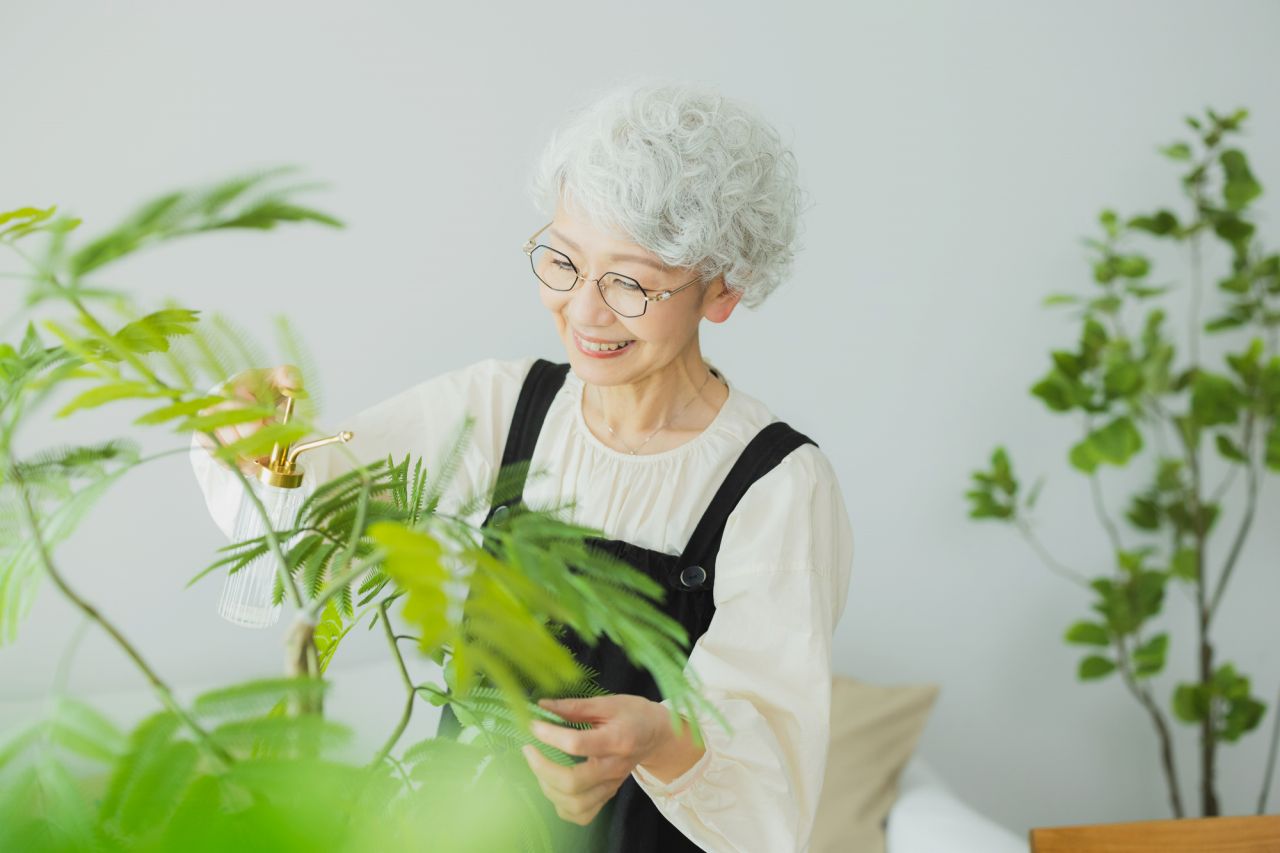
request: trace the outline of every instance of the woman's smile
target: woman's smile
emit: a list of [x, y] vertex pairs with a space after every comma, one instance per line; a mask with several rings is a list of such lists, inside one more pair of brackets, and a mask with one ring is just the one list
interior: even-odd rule
[[636, 340], [620, 340], [608, 341], [601, 339], [595, 339], [583, 336], [575, 330], [571, 330], [578, 350], [584, 354], [594, 358], [609, 358], [618, 357], [630, 350], [634, 344]]

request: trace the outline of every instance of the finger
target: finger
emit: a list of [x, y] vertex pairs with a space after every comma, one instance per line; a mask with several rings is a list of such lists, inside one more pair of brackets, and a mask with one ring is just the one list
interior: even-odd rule
[[602, 756], [615, 753], [613, 735], [606, 729], [601, 728], [589, 729], [578, 729], [559, 726], [540, 720], [534, 720], [531, 724], [530, 731], [538, 739], [571, 755], [582, 756]]
[[[535, 777], [545, 797], [556, 806], [557, 812], [563, 819], [588, 822], [615, 793], [621, 783], [616, 779], [606, 780], [583, 791], [572, 793], [561, 790], [535, 770]], [[538, 752], [533, 747], [525, 746], [524, 750], [528, 759], [529, 751]]]
[[577, 790], [573, 773], [571, 768], [560, 765], [543, 755], [537, 748], [530, 744], [522, 747], [522, 751], [525, 756], [527, 762], [547, 794], [551, 797], [553, 792], [562, 795], [570, 795]]
[[531, 745], [526, 745], [522, 749], [531, 768], [540, 779], [561, 793], [570, 796], [580, 795], [603, 784], [616, 783], [623, 775], [615, 759], [603, 760], [592, 758], [571, 767], [562, 766], [552, 761]]
[[274, 368], [269, 374], [270, 379], [278, 387], [286, 387], [296, 389], [302, 387], [302, 379], [301, 372], [295, 365], [289, 364], [285, 364]]
[[614, 695], [605, 697], [575, 697], [554, 699], [546, 698], [538, 700], [538, 705], [568, 720], [578, 722], [593, 722], [614, 716], [617, 709]]
[[563, 819], [582, 826], [588, 826], [601, 809], [603, 803], [598, 803], [593, 805], [575, 808], [571, 806], [567, 807], [557, 806], [557, 814]]

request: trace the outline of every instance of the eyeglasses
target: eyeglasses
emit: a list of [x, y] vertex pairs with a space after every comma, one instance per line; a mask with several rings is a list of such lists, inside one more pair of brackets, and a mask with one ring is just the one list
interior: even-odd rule
[[[701, 275], [681, 286], [652, 295], [633, 278], [616, 273], [608, 272], [594, 280], [605, 304], [622, 317], [637, 317], [644, 314], [650, 302], [662, 302], [702, 279]], [[536, 238], [553, 223], [549, 222], [532, 235], [523, 246], [524, 253], [529, 255], [533, 271], [540, 281], [550, 289], [563, 292], [572, 290], [580, 280], [591, 281], [580, 274], [572, 260], [564, 253], [543, 244], [535, 243]]]

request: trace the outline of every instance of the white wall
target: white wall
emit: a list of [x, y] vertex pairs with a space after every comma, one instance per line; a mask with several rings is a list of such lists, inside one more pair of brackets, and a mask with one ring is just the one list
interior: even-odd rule
[[[967, 476], [1003, 441], [1025, 474], [1050, 473], [1040, 531], [1062, 559], [1097, 574], [1110, 566], [1106, 544], [1088, 510], [1083, 482], [1064, 466], [1073, 428], [1027, 395], [1053, 347], [1071, 344], [1074, 326], [1038, 305], [1044, 293], [1091, 286], [1081, 238], [1107, 204], [1127, 213], [1177, 202], [1175, 170], [1153, 148], [1183, 135], [1182, 116], [1205, 107], [1253, 109], [1247, 146], [1264, 187], [1280, 189], [1280, 3], [1258, 2], [745, 4], [653, 2], [642, 4], [323, 4], [7, 4], [0, 15], [2, 206], [55, 203], [84, 217], [86, 233], [108, 225], [146, 195], [255, 166], [295, 161], [334, 187], [313, 200], [351, 223], [342, 233], [315, 228], [209, 236], [140, 256], [110, 273], [150, 299], [173, 295], [200, 309], [226, 311], [266, 337], [270, 315], [289, 310], [317, 354], [331, 416], [358, 410], [430, 375], [489, 355], [562, 357], [518, 246], [541, 223], [522, 192], [529, 163], [567, 103], [577, 102], [627, 68], [704, 80], [757, 104], [793, 142], [813, 199], [795, 275], [764, 307], [707, 330], [705, 350], [740, 385], [820, 443], [840, 472], [855, 530], [855, 577], [838, 640], [838, 670], [885, 682], [940, 681], [944, 691], [921, 748], [975, 805], [1020, 832], [1032, 826], [1166, 816], [1150, 725], [1117, 682], [1080, 686], [1073, 677], [1078, 654], [1058, 639], [1066, 625], [1088, 612], [1078, 591], [1049, 573], [1010, 531], [966, 519]], [[242, 632], [213, 616], [217, 582], [181, 587], [221, 543], [180, 452], [124, 481], [59, 555], [72, 578], [179, 685], [277, 671], [281, 632]], [[1280, 507], [1273, 483], [1221, 618], [1218, 652], [1252, 674], [1269, 703], [1280, 680], [1275, 614]], [[47, 585], [17, 644], [0, 650], [0, 693], [13, 704], [44, 694], [77, 616]], [[1229, 811], [1251, 810], [1262, 774], [1263, 735], [1222, 751], [1221, 786]], [[139, 682], [126, 659], [92, 631], [71, 676], [82, 693]], [[25, 436], [22, 448], [127, 433], [136, 410], [120, 405]], [[1176, 631], [1172, 669], [1190, 674], [1188, 609], [1175, 593], [1168, 606]], [[382, 657], [381, 638], [366, 635], [341, 654], [346, 665]], [[1280, 242], [1275, 193], [1260, 203], [1269, 244]], [[469, 276], [433, 277], [436, 257], [448, 256]], [[141, 433], [148, 451], [180, 447], [184, 439]], [[1193, 734], [1180, 731], [1184, 771], [1194, 770]], [[1182, 282], [1184, 266], [1170, 258], [1159, 278]], [[17, 304], [4, 288], [4, 315]]]

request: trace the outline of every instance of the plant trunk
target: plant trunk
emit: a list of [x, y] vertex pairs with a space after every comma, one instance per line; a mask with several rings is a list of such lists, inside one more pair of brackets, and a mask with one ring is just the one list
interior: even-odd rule
[[[1211, 817], [1220, 815], [1220, 808], [1216, 788], [1216, 754], [1217, 740], [1216, 736], [1215, 701], [1210, 697], [1201, 727], [1202, 797], [1202, 816]], [[1207, 620], [1202, 616], [1200, 620], [1200, 678], [1205, 691], [1211, 690], [1213, 681], [1213, 648], [1209, 641]]]
[[[286, 640], [286, 654], [285, 667], [287, 675], [291, 677], [303, 677], [320, 678], [318, 656], [315, 641], [315, 624], [304, 618], [299, 618], [292, 627]], [[300, 697], [295, 703], [294, 711], [298, 714], [314, 713], [319, 714], [323, 713], [323, 703], [321, 694], [317, 691], [305, 690], [296, 695]]]

